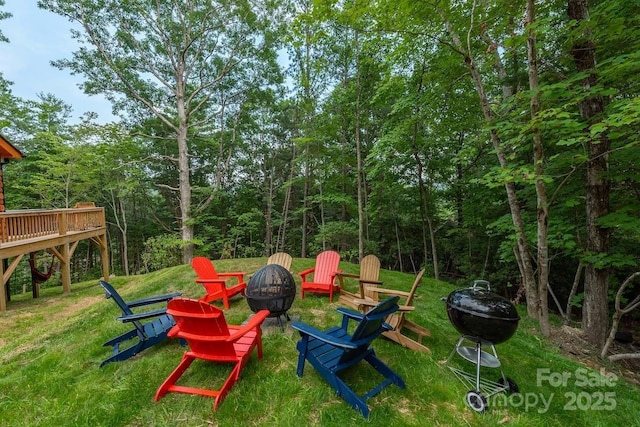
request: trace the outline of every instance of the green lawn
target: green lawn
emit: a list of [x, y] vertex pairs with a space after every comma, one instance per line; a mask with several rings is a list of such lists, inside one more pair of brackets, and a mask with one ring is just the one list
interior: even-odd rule
[[[172, 393], [154, 403], [155, 391], [180, 360], [184, 350], [175, 339], [151, 348], [132, 359], [98, 368], [111, 351], [101, 344], [128, 328], [114, 319], [120, 314], [114, 302], [106, 299], [96, 280], [73, 285], [71, 294], [63, 295], [60, 288], [44, 289], [37, 300], [29, 295], [13, 296], [6, 312], [0, 314], [0, 426], [347, 426], [351, 425], [392, 426], [497, 426], [634, 426], [640, 413], [640, 388], [624, 381], [615, 366], [608, 366], [602, 377], [598, 366], [589, 367], [561, 355], [558, 349], [535, 334], [535, 324], [524, 317], [514, 337], [496, 347], [506, 375], [516, 380], [522, 394], [508, 397], [502, 393], [489, 400], [490, 408], [483, 414], [474, 413], [463, 400], [468, 388], [443, 364], [459, 337], [448, 320], [442, 298], [454, 287], [426, 278], [418, 292], [415, 311], [409, 317], [433, 331], [426, 344], [434, 352], [430, 355], [410, 351], [382, 338], [373, 342], [377, 355], [406, 380], [406, 391], [391, 385], [368, 401], [372, 414], [368, 421], [337, 396], [308, 363], [303, 378], [296, 377], [297, 352], [294, 346], [299, 336], [290, 329], [269, 328], [263, 336], [264, 358], [259, 361], [254, 353], [238, 382], [216, 412], [212, 411], [212, 398]], [[113, 278], [111, 282], [127, 300], [180, 290], [184, 296], [198, 298], [203, 292], [189, 266], [178, 266], [143, 276]], [[310, 295], [303, 300], [297, 297], [289, 313], [304, 322], [322, 328], [338, 324], [341, 318], [326, 296]], [[226, 376], [229, 367], [196, 361], [184, 377], [190, 385], [215, 386]], [[216, 261], [218, 271], [243, 270], [251, 273], [264, 264], [266, 259]], [[239, 324], [252, 314], [245, 300], [236, 296], [225, 314], [229, 323]], [[345, 375], [358, 392], [376, 380], [364, 363]], [[381, 277], [387, 287], [408, 290], [414, 280], [412, 275], [382, 270]], [[293, 259], [292, 272], [313, 266], [313, 260]], [[455, 355], [454, 360], [462, 369], [473, 370], [474, 366]], [[483, 378], [496, 379], [500, 372], [488, 368]], [[343, 270], [356, 273], [358, 266], [342, 262]]]

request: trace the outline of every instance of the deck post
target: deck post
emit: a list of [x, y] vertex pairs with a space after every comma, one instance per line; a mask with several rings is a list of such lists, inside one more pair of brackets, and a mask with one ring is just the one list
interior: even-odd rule
[[4, 273], [4, 260], [0, 260], [0, 285], [1, 283], [0, 290], [0, 311], [6, 311], [7, 299], [6, 294], [7, 290], [6, 287], [6, 283]]
[[101, 256], [102, 267], [103, 277], [105, 281], [109, 281], [109, 260], [107, 244], [106, 234], [98, 238], [101, 242], [100, 246]]
[[71, 287], [70, 264], [70, 256], [69, 243], [64, 243], [61, 248], [61, 254], [63, 259], [61, 261], [61, 278], [63, 290], [63, 293], [66, 294], [71, 292]]

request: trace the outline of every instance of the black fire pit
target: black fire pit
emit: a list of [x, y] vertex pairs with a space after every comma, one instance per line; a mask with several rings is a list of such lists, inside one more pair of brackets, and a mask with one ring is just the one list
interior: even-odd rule
[[[520, 318], [514, 305], [508, 300], [490, 291], [490, 283], [484, 280], [475, 280], [473, 287], [454, 291], [446, 298], [447, 314], [452, 324], [461, 335], [461, 337], [446, 362], [452, 372], [466, 385], [473, 388], [466, 395], [466, 402], [472, 409], [478, 412], [484, 412], [487, 406], [487, 397], [500, 392], [518, 393], [518, 388], [515, 382], [509, 378], [501, 371], [501, 377], [495, 382], [485, 380], [481, 381], [480, 375], [481, 367], [500, 368], [501, 364], [494, 345], [506, 341], [513, 336], [517, 328]], [[449, 364], [454, 353], [459, 354], [462, 358], [477, 365], [475, 374], [468, 373]], [[482, 350], [483, 345], [491, 347], [492, 354]], [[466, 346], [462, 345], [465, 340], [473, 342], [474, 346]]]
[[286, 320], [290, 320], [287, 312], [290, 308], [295, 298], [296, 291], [296, 287], [294, 279], [291, 273], [285, 268], [276, 264], [268, 264], [255, 272], [250, 279], [245, 290], [245, 296], [251, 310], [255, 313], [261, 310], [266, 309], [270, 311], [269, 317], [276, 317], [281, 327], [282, 325], [280, 317], [284, 315]]

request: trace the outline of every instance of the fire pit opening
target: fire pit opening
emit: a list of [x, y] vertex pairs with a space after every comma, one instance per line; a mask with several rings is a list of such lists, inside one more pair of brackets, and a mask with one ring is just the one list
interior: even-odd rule
[[250, 308], [254, 313], [260, 310], [266, 309], [270, 311], [269, 317], [276, 317], [282, 328], [281, 317], [283, 314], [288, 322], [290, 319], [287, 313], [295, 299], [296, 287], [294, 279], [291, 273], [285, 268], [276, 264], [268, 264], [255, 272], [250, 279], [245, 290], [245, 296]]

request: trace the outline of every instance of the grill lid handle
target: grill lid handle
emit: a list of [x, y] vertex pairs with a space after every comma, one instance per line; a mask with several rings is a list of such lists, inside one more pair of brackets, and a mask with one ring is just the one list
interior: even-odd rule
[[489, 291], [491, 290], [490, 286], [490, 282], [486, 280], [482, 280], [480, 279], [478, 280], [474, 280], [473, 284], [473, 288], [483, 288]]

